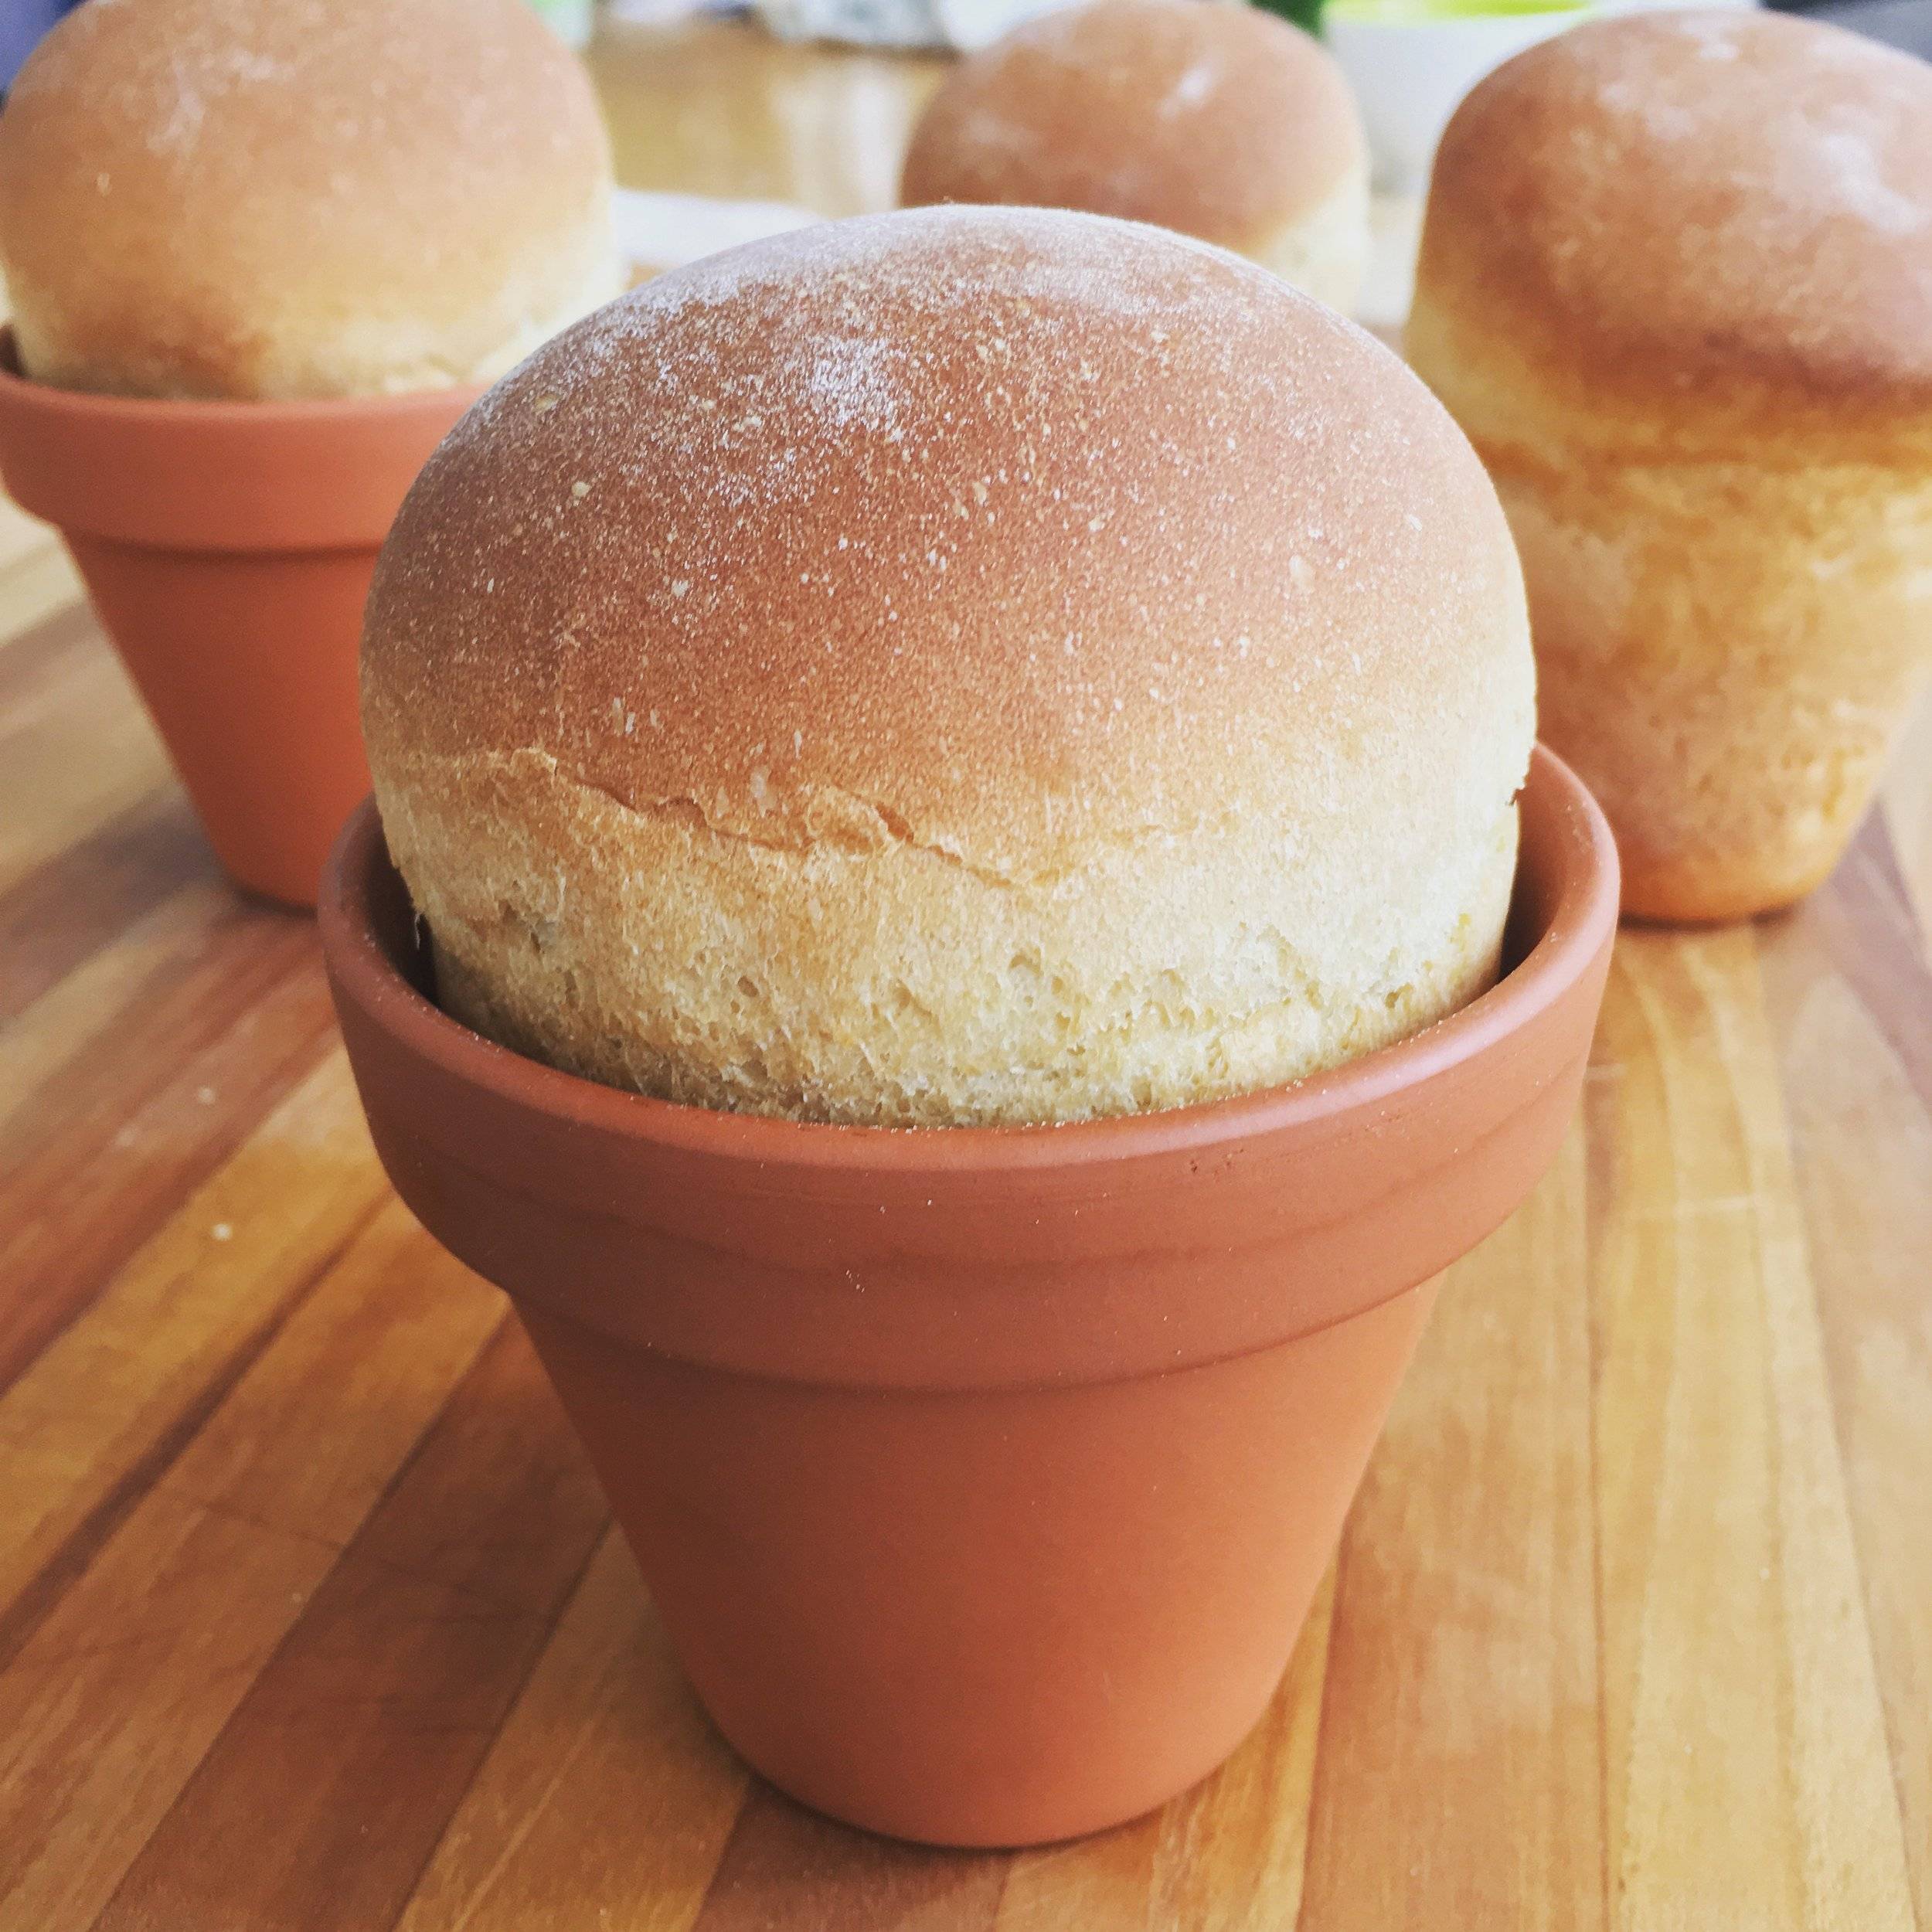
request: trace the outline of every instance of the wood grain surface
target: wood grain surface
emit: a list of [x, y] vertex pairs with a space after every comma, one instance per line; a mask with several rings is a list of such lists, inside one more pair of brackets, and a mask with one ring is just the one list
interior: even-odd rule
[[[1517, 1219], [1454, 1270], [1283, 1687], [1264, 1723], [1221, 1774], [1159, 1815], [1092, 1841], [1013, 1856], [921, 1852], [819, 1821], [750, 1779], [705, 1723], [531, 1353], [498, 1296], [441, 1253], [393, 1201], [370, 1151], [330, 1015], [309, 921], [238, 900], [215, 873], [146, 723], [47, 532], [0, 513], [0, 1932], [1277, 1932], [1480, 1927], [1550, 1932], [1932, 1932], [1932, 713], [1903, 746], [1886, 796], [1835, 879], [1793, 916], [1702, 934], [1628, 930], [1621, 938], [1584, 1108], [1559, 1165]], [[888, 199], [897, 145], [933, 63], [784, 49], [724, 26], [611, 36], [597, 54], [627, 178], [637, 185], [787, 197], [840, 212]]]

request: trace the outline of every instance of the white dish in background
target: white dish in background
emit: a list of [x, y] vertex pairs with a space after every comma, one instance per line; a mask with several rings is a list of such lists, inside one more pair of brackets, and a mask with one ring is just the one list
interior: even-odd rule
[[789, 39], [828, 39], [859, 45], [917, 48], [948, 46], [968, 52], [982, 46], [1033, 16], [1068, 3], [1070, 0], [750, 0], [754, 11], [770, 32]]
[[1361, 107], [1377, 186], [1396, 192], [1420, 192], [1442, 132], [1463, 97], [1490, 72], [1515, 54], [1606, 10], [1598, 6], [1573, 5], [1548, 11], [1428, 15], [1418, 9], [1331, 6], [1323, 17], [1323, 37], [1348, 77]]
[[936, 13], [948, 43], [957, 49], [970, 52], [985, 46], [1026, 21], [1068, 3], [1070, 0], [934, 0]]
[[614, 197], [614, 216], [620, 250], [639, 274], [654, 274], [727, 248], [814, 223], [822, 218], [811, 211], [791, 203], [715, 198], [706, 196], [618, 189]]

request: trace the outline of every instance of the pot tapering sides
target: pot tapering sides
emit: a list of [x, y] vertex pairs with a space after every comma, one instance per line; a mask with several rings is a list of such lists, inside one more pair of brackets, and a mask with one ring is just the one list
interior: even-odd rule
[[597, 1469], [682, 1658], [721, 1730], [773, 1782], [826, 1812], [893, 1835], [958, 1845], [1040, 1842], [1099, 1828], [1149, 1809], [1210, 1771], [1245, 1735], [1272, 1695], [1427, 1315], [1438, 1274], [1510, 1214], [1553, 1160], [1574, 1110], [1607, 971], [1618, 897], [1615, 852], [1600, 814], [1565, 767], [1539, 751], [1526, 792], [1509, 971], [1492, 992], [1415, 1038], [1291, 1087], [1209, 1106], [1051, 1128], [873, 1130], [711, 1113], [614, 1091], [530, 1062], [482, 1039], [437, 1010], [411, 911], [369, 805], [346, 828], [324, 885], [321, 935], [345, 1039], [379, 1151], [400, 1193], [440, 1241], [509, 1292]]
[[10, 333], [0, 338], [0, 474], [17, 502], [60, 529], [100, 619], [153, 719], [221, 864], [246, 889], [291, 904], [313, 906], [324, 861], [344, 818], [369, 787], [357, 713], [357, 662], [362, 617], [377, 553], [408, 488], [433, 449], [479, 392], [473, 387], [340, 400], [276, 403], [155, 400], [69, 392], [28, 380], [19, 372]]

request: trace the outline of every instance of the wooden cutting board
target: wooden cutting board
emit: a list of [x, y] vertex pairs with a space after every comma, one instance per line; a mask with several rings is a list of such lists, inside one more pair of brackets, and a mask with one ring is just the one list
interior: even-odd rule
[[[1621, 939], [1583, 1114], [1556, 1168], [1522, 1215], [1454, 1271], [1287, 1680], [1262, 1728], [1217, 1778], [1146, 1821], [1079, 1845], [1012, 1857], [923, 1853], [823, 1823], [747, 1778], [697, 1713], [579, 1454], [500, 1298], [440, 1253], [392, 1200], [365, 1138], [306, 920], [240, 903], [215, 874], [142, 716], [45, 532], [0, 520], [0, 1927], [6, 1932], [1216, 1932], [1909, 1930], [1932, 1923], [1932, 718], [1927, 714], [1839, 876], [1795, 916], [1699, 935], [1630, 931]], [[726, 26], [617, 38], [600, 58], [634, 183], [859, 206], [877, 198], [925, 65], [770, 47]]]

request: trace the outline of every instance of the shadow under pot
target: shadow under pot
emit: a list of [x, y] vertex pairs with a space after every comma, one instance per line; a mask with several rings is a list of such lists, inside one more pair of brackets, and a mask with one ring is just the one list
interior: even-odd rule
[[1020, 1845], [1091, 1832], [1150, 1810], [1213, 1770], [1257, 1720], [1275, 1689], [1445, 1267], [1509, 1216], [1552, 1162], [1573, 1113], [1604, 983], [1618, 900], [1615, 852], [1601, 814], [1566, 767], [1539, 751], [1526, 794], [1509, 971], [1488, 994], [1414, 1038], [1294, 1086], [1216, 1104], [1053, 1128], [889, 1130], [801, 1124], [680, 1106], [604, 1087], [512, 1054], [445, 1016], [372, 804], [347, 827], [324, 886], [321, 937], [342, 1029], [379, 1153], [402, 1196], [439, 1241], [509, 1292], [600, 1475], [682, 1662], [718, 1726], [753, 1767], [808, 1804], [880, 1832], [951, 1845]]
[[275, 900], [311, 906], [334, 835], [369, 787], [358, 719], [357, 664], [362, 615], [377, 553], [407, 489], [434, 447], [481, 391], [473, 386], [385, 396], [293, 402], [162, 401], [64, 391], [22, 377], [10, 331], [0, 338], [0, 475], [20, 506], [60, 529], [107, 632], [148, 709], [219, 859], [238, 885]]

